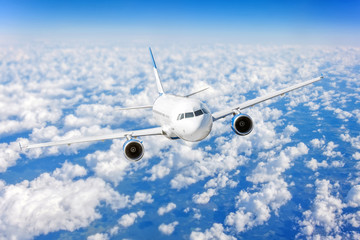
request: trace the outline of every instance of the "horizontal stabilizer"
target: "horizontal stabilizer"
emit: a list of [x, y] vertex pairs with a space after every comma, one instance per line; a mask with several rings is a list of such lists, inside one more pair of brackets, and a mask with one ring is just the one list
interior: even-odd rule
[[152, 110], [153, 106], [154, 105], [146, 105], [142, 106], [130, 107], [125, 108], [115, 107], [115, 110], [127, 110], [142, 109], [149, 109], [151, 108]]
[[204, 91], [210, 88], [208, 87], [206, 88], [205, 88], [201, 90], [194, 92], [183, 97], [189, 97]]

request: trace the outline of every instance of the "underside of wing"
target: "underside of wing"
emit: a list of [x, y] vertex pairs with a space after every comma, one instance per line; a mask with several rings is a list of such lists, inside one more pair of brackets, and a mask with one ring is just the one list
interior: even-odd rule
[[101, 141], [115, 139], [128, 137], [128, 138], [144, 136], [160, 135], [164, 135], [161, 127], [157, 127], [155, 128], [151, 128], [147, 129], [139, 130], [124, 132], [114, 133], [103, 135], [96, 136], [92, 136], [77, 138], [58, 141], [42, 143], [32, 144], [24, 146], [20, 145], [22, 149], [29, 149], [33, 148], [46, 147], [64, 145], [69, 145], [77, 143], [84, 143], [88, 142]]
[[274, 92], [258, 98], [247, 101], [237, 106], [213, 113], [212, 115], [213, 117], [213, 121], [215, 121], [227, 116], [231, 114], [244, 109], [255, 105], [270, 99], [284, 94], [297, 89], [313, 83], [322, 79], [324, 77], [320, 76], [322, 77], [315, 78], [311, 80], [297, 84], [287, 88]]

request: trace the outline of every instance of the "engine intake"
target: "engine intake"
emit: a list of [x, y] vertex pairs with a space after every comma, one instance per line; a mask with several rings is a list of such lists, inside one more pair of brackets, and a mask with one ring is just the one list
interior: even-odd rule
[[143, 157], [144, 153], [144, 147], [141, 141], [140, 141], [136, 139], [130, 139], [125, 142], [123, 146], [123, 151], [126, 158], [131, 161], [138, 161]]
[[232, 118], [231, 126], [234, 132], [239, 135], [244, 136], [249, 134], [253, 129], [253, 122], [250, 116], [247, 116], [249, 115], [239, 113]]

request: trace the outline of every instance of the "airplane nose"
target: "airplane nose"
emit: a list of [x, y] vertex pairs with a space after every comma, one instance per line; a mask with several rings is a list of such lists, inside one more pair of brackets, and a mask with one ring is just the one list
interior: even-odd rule
[[186, 127], [185, 133], [183, 136], [184, 139], [188, 141], [193, 141], [193, 142], [202, 140], [208, 136], [211, 130], [212, 126], [212, 120], [211, 115], [208, 114], [196, 117], [190, 121], [189, 122]]

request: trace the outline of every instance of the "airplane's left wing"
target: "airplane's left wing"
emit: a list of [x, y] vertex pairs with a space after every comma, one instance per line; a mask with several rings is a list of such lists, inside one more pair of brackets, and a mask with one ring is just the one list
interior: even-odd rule
[[70, 145], [76, 143], [83, 143], [97, 141], [109, 140], [113, 139], [122, 138], [128, 137], [128, 138], [144, 136], [159, 135], [163, 135], [163, 132], [161, 127], [154, 127], [156, 128], [151, 128], [147, 129], [115, 133], [110, 134], [95, 136], [91, 136], [79, 138], [50, 142], [44, 143], [32, 144], [23, 146], [21, 145], [19, 146], [23, 149], [29, 149], [33, 148], [46, 147], [62, 145]]
[[216, 112], [212, 114], [213, 118], [213, 121], [215, 121], [234, 113], [241, 110], [255, 105], [270, 99], [284, 94], [297, 89], [313, 83], [322, 79], [323, 77], [322, 75], [321, 77], [315, 78], [308, 81], [297, 84], [281, 90], [274, 92], [258, 98], [247, 101], [237, 106]]

